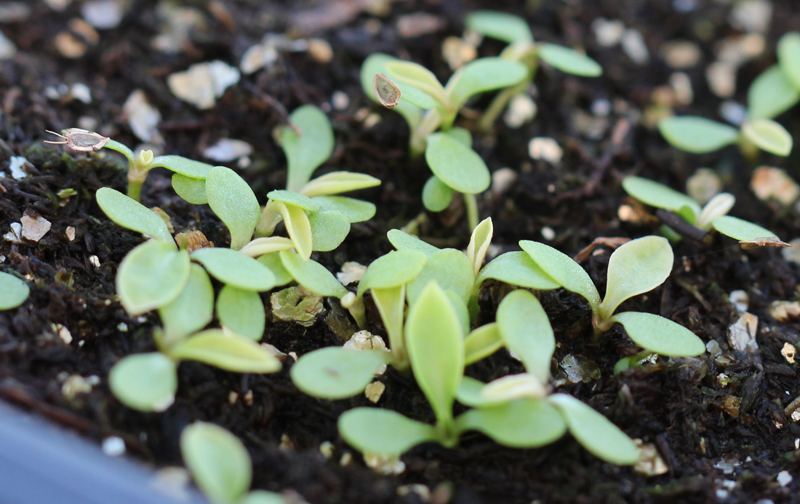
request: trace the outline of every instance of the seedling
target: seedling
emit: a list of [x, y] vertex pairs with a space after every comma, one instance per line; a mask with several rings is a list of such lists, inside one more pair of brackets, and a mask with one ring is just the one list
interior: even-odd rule
[[195, 482], [209, 500], [215, 504], [286, 504], [286, 500], [278, 494], [261, 490], [248, 492], [252, 478], [252, 463], [248, 452], [240, 440], [224, 428], [205, 422], [195, 422], [184, 429], [180, 438], [180, 446], [183, 459]]
[[50, 132], [62, 139], [58, 141], [45, 141], [45, 143], [64, 145], [77, 152], [91, 152], [106, 148], [116, 151], [124, 155], [128, 162], [128, 196], [139, 202], [142, 186], [150, 170], [157, 167], [161, 167], [174, 171], [173, 184], [179, 193], [178, 188], [187, 185], [192, 185], [196, 180], [205, 178], [212, 166], [207, 164], [174, 155], [154, 156], [151, 150], [142, 150], [137, 157], [130, 148], [114, 140], [96, 133], [77, 128], [66, 129], [61, 134]]
[[16, 308], [22, 304], [29, 296], [30, 290], [25, 282], [11, 274], [0, 272], [0, 310], [8, 310]]
[[425, 153], [426, 161], [434, 175], [427, 182], [423, 190], [423, 204], [431, 211], [438, 212], [447, 208], [456, 190], [465, 194], [470, 230], [478, 224], [477, 204], [474, 195], [486, 190], [490, 184], [490, 173], [484, 161], [473, 151], [471, 134], [465, 129], [452, 127], [458, 112], [472, 96], [485, 92], [515, 85], [527, 77], [528, 70], [522, 63], [495, 58], [483, 58], [472, 62], [459, 69], [444, 87], [431, 72], [419, 64], [398, 60], [385, 54], [376, 53], [366, 59], [361, 70], [362, 87], [368, 96], [402, 114], [411, 128], [410, 150], [413, 156]]
[[800, 101], [800, 32], [788, 32], [780, 40], [777, 47], [778, 63], [767, 69], [755, 79], [748, 90], [748, 112], [750, 117], [771, 119], [790, 109]]
[[[698, 228], [703, 231], [707, 231], [713, 228], [722, 234], [740, 241], [743, 247], [767, 238], [774, 240], [778, 239], [775, 234], [762, 227], [744, 220], [726, 215], [735, 206], [735, 197], [728, 193], [720, 193], [710, 200], [703, 208], [692, 198], [659, 183], [639, 177], [629, 176], [623, 180], [623, 187], [629, 195], [646, 204], [673, 212], [689, 224]], [[773, 241], [768, 242], [775, 246]]]
[[512, 98], [517, 95], [524, 93], [533, 81], [540, 59], [557, 69], [570, 74], [586, 77], [596, 77], [602, 74], [602, 69], [598, 63], [584, 54], [563, 46], [535, 41], [528, 25], [525, 20], [517, 16], [493, 11], [478, 11], [467, 16], [465, 23], [467, 29], [485, 36], [506, 42], [510, 45], [501, 53], [500, 58], [525, 64], [528, 69], [528, 76], [520, 82], [501, 91], [494, 99], [479, 121], [478, 126], [479, 130], [488, 130]]
[[664, 237], [648, 236], [627, 242], [612, 253], [608, 264], [606, 293], [603, 300], [589, 276], [582, 267], [566, 255], [544, 244], [530, 241], [521, 241], [520, 246], [536, 264], [553, 282], [570, 291], [580, 295], [588, 301], [592, 310], [592, 325], [598, 335], [610, 330], [615, 323], [620, 323], [633, 341], [644, 349], [643, 353], [618, 365], [617, 372], [623, 369], [631, 362], [640, 360], [646, 356], [655, 353], [667, 356], [694, 356], [702, 354], [705, 350], [703, 342], [689, 330], [678, 324], [656, 314], [633, 312], [614, 313], [620, 304], [631, 297], [651, 291], [663, 283], [671, 273], [674, 259], [672, 248]]

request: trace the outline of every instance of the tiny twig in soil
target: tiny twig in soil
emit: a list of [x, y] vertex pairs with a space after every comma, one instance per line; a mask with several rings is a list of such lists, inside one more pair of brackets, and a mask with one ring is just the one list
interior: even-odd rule
[[662, 209], [657, 209], [655, 215], [666, 225], [673, 229], [681, 235], [692, 240], [699, 242], [703, 242], [708, 233], [690, 224], [673, 212]]

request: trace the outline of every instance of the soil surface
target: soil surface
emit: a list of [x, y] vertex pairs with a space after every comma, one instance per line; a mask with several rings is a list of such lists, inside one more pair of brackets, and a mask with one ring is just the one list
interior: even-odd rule
[[[519, 239], [545, 241], [573, 256], [598, 237], [637, 237], [659, 232], [656, 218], [621, 223], [617, 211], [626, 198], [619, 181], [634, 173], [683, 189], [687, 178], [701, 165], [716, 169], [738, 201], [732, 214], [769, 228], [787, 242], [796, 236], [799, 212], [758, 200], [748, 188], [752, 168], [734, 147], [706, 156], [686, 155], [667, 145], [645, 121], [653, 92], [674, 74], [660, 53], [661, 44], [674, 39], [692, 40], [701, 50], [700, 62], [686, 70], [695, 98], [675, 111], [717, 118], [722, 100], [710, 92], [704, 73], [720, 40], [742, 33], [730, 21], [731, 4], [724, 1], [528, 1], [495, 1], [413, 0], [391, 3], [387, 15], [369, 14], [358, 0], [276, 2], [233, 0], [182, 2], [201, 13], [205, 24], [192, 30], [177, 55], [154, 50], [150, 41], [164, 30], [156, 1], [138, 1], [115, 28], [100, 30], [95, 44], [84, 34], [85, 55], [68, 59], [58, 51], [57, 34], [75, 29], [82, 1], [58, 13], [42, 1], [21, 2], [32, 8], [29, 18], [0, 24], [0, 30], [19, 48], [15, 57], [0, 64], [0, 172], [0, 234], [24, 215], [45, 217], [53, 226], [40, 241], [0, 242], [0, 270], [25, 276], [32, 288], [30, 299], [17, 309], [0, 313], [0, 396], [98, 440], [111, 434], [124, 437], [129, 453], [158, 467], [180, 465], [179, 432], [196, 419], [224, 425], [246, 443], [254, 462], [254, 488], [297, 491], [310, 503], [416, 503], [424, 500], [405, 485], [425, 484], [440, 504], [662, 502], [797, 503], [800, 486], [800, 429], [783, 410], [800, 392], [797, 366], [780, 353], [785, 344], [798, 345], [800, 320], [775, 321], [766, 308], [775, 300], [795, 300], [800, 268], [773, 249], [744, 250], [718, 236], [708, 245], [685, 240], [674, 245], [676, 268], [665, 286], [626, 303], [625, 307], [659, 314], [683, 324], [707, 342], [717, 342], [722, 353], [693, 359], [662, 359], [648, 367], [613, 376], [614, 362], [638, 351], [618, 328], [598, 341], [592, 338], [588, 305], [565, 290], [541, 293], [559, 342], [555, 362], [570, 354], [596, 362], [601, 378], [557, 387], [599, 410], [632, 437], [654, 446], [670, 470], [652, 477], [599, 461], [568, 436], [536, 451], [507, 449], [478, 434], [465, 435], [458, 450], [427, 443], [404, 454], [405, 472], [389, 476], [374, 474], [337, 434], [336, 417], [351, 407], [370, 404], [366, 398], [324, 402], [300, 394], [288, 378], [292, 359], [275, 375], [238, 375], [193, 363], [180, 364], [177, 402], [163, 414], [145, 414], [127, 409], [109, 394], [107, 372], [123, 356], [152, 350], [156, 315], [130, 318], [116, 300], [114, 281], [118, 263], [143, 238], [108, 221], [94, 201], [94, 191], [105, 186], [125, 190], [122, 162], [115, 153], [73, 154], [41, 143], [46, 131], [86, 125], [127, 145], [138, 146], [121, 106], [139, 88], [161, 113], [162, 152], [203, 160], [202, 151], [220, 138], [244, 139], [253, 146], [252, 162], [240, 172], [260, 197], [285, 184], [285, 160], [271, 133], [294, 108], [310, 102], [328, 111], [336, 133], [335, 154], [320, 172], [351, 169], [381, 178], [382, 186], [362, 193], [379, 207], [374, 220], [356, 225], [341, 249], [314, 257], [335, 272], [348, 260], [367, 264], [391, 248], [384, 234], [421, 215], [421, 188], [429, 173], [423, 162], [407, 157], [408, 129], [400, 116], [376, 107], [361, 92], [358, 68], [365, 57], [378, 50], [423, 63], [444, 81], [451, 73], [440, 53], [444, 38], [462, 33], [465, 14], [483, 7], [524, 15], [537, 39], [583, 48], [605, 68], [602, 78], [573, 78], [544, 66], [535, 80], [536, 119], [516, 130], [499, 120], [493, 133], [476, 137], [476, 148], [493, 171], [510, 166], [520, 178], [504, 192], [479, 195], [480, 214], [494, 218], [496, 252], [518, 250]], [[280, 52], [272, 64], [232, 85], [211, 110], [201, 111], [171, 95], [165, 77], [194, 63], [218, 59], [237, 66], [244, 52], [269, 32], [326, 40], [334, 52], [328, 63], [305, 52]], [[166, 173], [153, 172], [144, 187], [143, 203], [166, 210], [177, 230], [200, 229], [216, 244], [226, 244], [226, 232], [207, 207], [192, 206], [174, 196]], [[781, 34], [800, 25], [800, 10], [794, 0], [776, 0], [764, 52], [740, 68], [734, 100], [744, 105], [748, 83], [774, 62], [774, 48]], [[269, 315], [264, 341], [297, 355], [342, 341], [322, 317], [310, 328], [274, 321]], [[433, 415], [417, 385], [391, 370], [381, 378], [387, 388], [378, 405], [430, 422]], [[469, 236], [463, 208], [456, 204], [442, 214], [428, 214], [420, 228], [421, 236], [439, 246], [465, 247]], [[650, 54], [646, 62], [636, 63], [618, 46], [600, 46], [591, 25], [599, 18], [618, 20], [641, 34]], [[727, 328], [740, 317], [727, 298], [734, 289], [748, 292], [750, 313], [758, 317], [757, 349], [738, 353], [728, 343]], [[523, 369], [505, 350], [467, 369], [468, 374], [486, 380]], [[527, 142], [536, 136], [553, 137], [565, 151], [559, 165], [530, 159]], [[610, 249], [602, 246], [584, 264], [602, 293]], [[482, 323], [491, 321], [504, 286], [493, 284], [482, 292]], [[784, 159], [763, 155], [758, 163], [783, 167], [798, 179], [797, 156]], [[89, 86], [91, 103], [67, 98], [60, 88], [78, 83]], [[7, 167], [13, 155], [26, 156], [28, 176], [15, 181]], [[75, 376], [100, 378], [89, 392], [70, 393]], [[797, 109], [779, 118], [792, 133], [800, 133]], [[497, 55], [504, 45], [487, 39], [479, 48], [479, 55]], [[349, 98], [343, 108], [330, 105], [337, 90]], [[324, 441], [334, 445], [329, 460], [318, 449]], [[795, 478], [786, 485], [777, 482], [781, 470]], [[490, 100], [482, 97], [469, 108], [481, 111]], [[56, 194], [67, 187], [76, 190], [67, 200]], [[611, 105], [608, 115], [594, 115], [600, 105]], [[377, 125], [364, 120], [370, 111], [379, 115]], [[371, 331], [383, 333], [373, 312]], [[340, 310], [336, 302], [325, 301], [329, 312]], [[424, 33], [408, 35], [407, 24]]]

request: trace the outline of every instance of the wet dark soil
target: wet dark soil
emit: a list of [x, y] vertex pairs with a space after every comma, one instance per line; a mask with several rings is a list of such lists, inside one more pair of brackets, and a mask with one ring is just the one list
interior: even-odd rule
[[[588, 305], [562, 290], [541, 294], [558, 339], [557, 362], [572, 353], [598, 363], [601, 379], [558, 387], [601, 411], [630, 435], [656, 447], [670, 471], [653, 478], [599, 461], [569, 437], [537, 450], [509, 450], [477, 434], [467, 435], [455, 451], [426, 443], [404, 455], [405, 472], [395, 476], [375, 475], [338, 436], [335, 419], [346, 409], [370, 403], [362, 397], [344, 401], [321, 401], [302, 395], [288, 379], [291, 360], [275, 375], [237, 375], [193, 363], [181, 364], [178, 400], [165, 414], [142, 414], [123, 407], [110, 395], [106, 380], [109, 369], [125, 355], [152, 350], [156, 316], [129, 318], [115, 298], [114, 279], [118, 263], [142, 238], [111, 223], [93, 201], [94, 192], [105, 185], [124, 190], [125, 179], [116, 154], [72, 155], [42, 144], [46, 131], [78, 126], [80, 116], [95, 119], [101, 132], [131, 146], [137, 143], [121, 110], [132, 91], [140, 88], [163, 115], [164, 152], [200, 159], [203, 149], [223, 137], [242, 139], [254, 146], [253, 163], [241, 172], [260, 197], [285, 183], [285, 161], [270, 132], [295, 107], [309, 102], [328, 110], [336, 132], [336, 150], [323, 170], [354, 170], [379, 177], [384, 184], [363, 194], [379, 206], [374, 220], [357, 225], [341, 249], [315, 257], [334, 272], [350, 259], [366, 264], [391, 249], [384, 233], [417, 217], [423, 211], [419, 197], [428, 168], [407, 156], [408, 128], [398, 115], [376, 109], [362, 93], [357, 76], [362, 59], [379, 50], [422, 62], [445, 80], [450, 72], [440, 55], [443, 38], [461, 33], [464, 14], [476, 8], [500, 9], [526, 16], [536, 38], [583, 48], [605, 68], [601, 79], [576, 79], [545, 68], [537, 75], [535, 97], [540, 112], [533, 122], [515, 131], [499, 121], [494, 132], [477, 139], [476, 147], [492, 170], [511, 166], [520, 176], [506, 193], [479, 196], [481, 215], [494, 217], [495, 243], [501, 251], [514, 250], [521, 239], [542, 240], [543, 227], [555, 231], [551, 244], [573, 256], [597, 237], [637, 237], [657, 231], [658, 223], [621, 223], [616, 213], [625, 196], [619, 181], [626, 174], [640, 174], [680, 189], [698, 166], [717, 168], [739, 202], [732, 214], [766, 226], [787, 242], [796, 236], [799, 212], [759, 201], [747, 188], [752, 167], [732, 148], [707, 156], [684, 155], [669, 146], [640, 120], [654, 89], [666, 83], [672, 71], [658, 53], [662, 43], [685, 38], [701, 45], [702, 62], [687, 72], [694, 87], [694, 102], [677, 110], [714, 118], [721, 101], [709, 91], [704, 74], [717, 42], [738, 32], [728, 23], [728, 2], [697, 1], [694, 10], [679, 13], [669, 1], [526, 2], [537, 9], [524, 10], [521, 2], [406, 1], [394, 3], [384, 18], [357, 11], [334, 22], [314, 9], [333, 8], [340, 14], [358, 1], [287, 2], [234, 1], [188, 2], [205, 14], [206, 26], [193, 32], [183, 52], [169, 56], [152, 49], [150, 39], [161, 30], [154, 1], [138, 2], [117, 28], [100, 31], [100, 41], [77, 60], [60, 57], [53, 38], [80, 14], [79, 1], [59, 14], [42, 2], [33, 2], [30, 20], [0, 25], [20, 51], [13, 60], [0, 62], [0, 170], [6, 170], [11, 155], [24, 155], [30, 162], [26, 179], [0, 178], [0, 233], [25, 214], [41, 215], [53, 226], [40, 242], [0, 243], [0, 270], [25, 276], [32, 288], [31, 298], [18, 309], [0, 313], [0, 396], [97, 440], [112, 434], [124, 437], [130, 454], [158, 467], [181, 463], [177, 442], [181, 429], [194, 420], [209, 420], [230, 429], [246, 443], [254, 460], [254, 488], [298, 491], [309, 503], [421, 503], [418, 494], [397, 491], [403, 485], [422, 484], [435, 491], [432, 502], [457, 504], [554, 502], [573, 503], [638, 502], [797, 502], [800, 485], [800, 429], [783, 411], [800, 392], [797, 367], [782, 355], [783, 344], [798, 345], [800, 321], [775, 321], [766, 309], [773, 300], [795, 300], [800, 269], [772, 248], [745, 252], [725, 239], [702, 245], [686, 240], [675, 245], [676, 268], [666, 285], [625, 305], [669, 317], [722, 348], [722, 355], [668, 361], [613, 377], [614, 362], [637, 351], [618, 329], [598, 341], [590, 336]], [[245, 50], [265, 34], [287, 32], [328, 40], [334, 53], [330, 63], [315, 62], [307, 53], [281, 53], [275, 63], [230, 87], [214, 109], [202, 112], [172, 96], [165, 77], [196, 62], [220, 59], [236, 66]], [[143, 203], [166, 210], [178, 230], [199, 228], [216, 244], [228, 239], [208, 208], [190, 206], [172, 194], [166, 174], [153, 173], [144, 188]], [[285, 352], [302, 353], [341, 342], [323, 319], [310, 328], [270, 321], [264, 340]], [[589, 26], [597, 18], [619, 19], [642, 34], [651, 54], [648, 63], [636, 64], [618, 47], [601, 47]], [[432, 412], [414, 383], [391, 370], [381, 379], [388, 386], [379, 404], [421, 420], [432, 420]], [[759, 317], [757, 352], [740, 353], [729, 347], [726, 330], [738, 317], [727, 296], [738, 288], [750, 294], [750, 312]], [[462, 207], [456, 206], [423, 222], [420, 234], [438, 245], [464, 247], [469, 237]], [[776, 1], [767, 47], [800, 22], [800, 10], [792, 0]], [[530, 159], [527, 145], [532, 136], [552, 136], [565, 150], [559, 166]], [[467, 369], [469, 374], [487, 380], [522, 368], [503, 351]], [[587, 135], [575, 119], [600, 98], [614, 105], [598, 135]], [[440, 28], [417, 37], [402, 37], [397, 20], [417, 12], [432, 15]], [[770, 48], [738, 73], [736, 100], [744, 104], [747, 84], [775, 60]], [[92, 103], [47, 99], [46, 87], [84, 83], [92, 90]], [[584, 263], [602, 292], [610, 249], [602, 247]], [[63, 384], [70, 375], [101, 378], [88, 394], [65, 395]], [[482, 322], [491, 321], [502, 286], [488, 284], [482, 296]], [[763, 156], [759, 163], [783, 167], [797, 178], [796, 160]], [[800, 117], [795, 109], [779, 119], [792, 133], [800, 132]], [[349, 106], [334, 111], [330, 104], [334, 90], [348, 94]], [[379, 113], [381, 122], [365, 127], [362, 108]], [[503, 45], [486, 40], [479, 54], [496, 55]], [[775, 481], [781, 470], [795, 478], [785, 487]], [[318, 449], [325, 440], [334, 446], [329, 460]], [[614, 143], [611, 132], [628, 124], [631, 128]], [[67, 200], [56, 196], [65, 187], [77, 192]], [[71, 343], [58, 336], [61, 325], [70, 331]]]

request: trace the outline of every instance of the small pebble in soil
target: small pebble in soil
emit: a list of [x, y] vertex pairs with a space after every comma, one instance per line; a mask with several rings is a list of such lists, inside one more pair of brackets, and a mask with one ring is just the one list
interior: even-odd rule
[[222, 61], [216, 60], [215, 61], [193, 64], [187, 71], [173, 73], [167, 77], [167, 83], [170, 90], [175, 96], [194, 105], [199, 109], [211, 109], [216, 103], [216, 99], [222, 96], [227, 88], [239, 82], [241, 76], [239, 70]]
[[795, 302], [785, 301], [775, 301], [770, 304], [768, 308], [769, 313], [777, 322], [784, 322], [800, 318], [800, 302], [794, 301]]
[[661, 47], [660, 52], [669, 66], [674, 69], [686, 69], [696, 66], [702, 57], [702, 53], [699, 46], [694, 42], [686, 40], [675, 40], [664, 43]]
[[363, 454], [363, 458], [366, 465], [372, 470], [380, 474], [387, 475], [398, 475], [405, 472], [405, 463], [400, 460], [399, 456], [395, 455], [394, 456], [378, 454]]
[[[355, 350], [378, 350], [389, 351], [386, 346], [385, 342], [382, 337], [374, 335], [366, 330], [361, 330], [352, 335], [352, 336], [348, 341], [344, 343], [343, 348]], [[381, 364], [377, 369], [375, 373], [377, 376], [383, 375], [387, 368], [387, 364]]]
[[310, 57], [315, 61], [319, 63], [329, 63], [333, 57], [333, 51], [329, 43], [322, 39], [310, 39], [308, 42], [307, 50]]
[[697, 6], [697, 0], [673, 0], [673, 8], [676, 12], [683, 13], [687, 13], [693, 11]]
[[729, 98], [735, 93], [736, 66], [730, 63], [721, 61], [718, 61], [713, 63], [706, 68], [706, 79], [710, 88], [714, 94], [722, 98]]
[[631, 28], [626, 30], [621, 40], [621, 44], [624, 52], [638, 65], [643, 65], [647, 63], [649, 59], [649, 51], [641, 33], [637, 30]]
[[44, 0], [46, 4], [54, 10], [59, 11], [63, 11], [68, 6], [72, 3], [72, 0]]
[[640, 454], [639, 459], [634, 466], [634, 471], [645, 476], [650, 477], [667, 473], [669, 468], [660, 455], [654, 444], [644, 444], [641, 439], [635, 439], [634, 442], [639, 448]]
[[17, 50], [16, 45], [1, 32], [0, 33], [0, 60], [8, 60], [12, 58], [16, 55]]
[[777, 474], [776, 480], [782, 487], [786, 487], [790, 483], [792, 482], [793, 478], [788, 471], [784, 470]]
[[102, 443], [102, 449], [105, 454], [112, 457], [116, 457], [120, 456], [124, 454], [126, 450], [126, 446], [124, 440], [117, 436], [111, 436], [104, 439]]
[[767, 0], [744, 0], [736, 2], [729, 15], [729, 21], [734, 28], [741, 29], [748, 32], [761, 33], [766, 33], [769, 27], [770, 21], [772, 17], [773, 7], [771, 2]]
[[761, 166], [754, 171], [750, 183], [750, 187], [757, 197], [763, 201], [774, 199], [784, 206], [788, 206], [797, 201], [800, 197], [800, 186], [787, 174], [785, 170], [768, 166]]
[[73, 18], [68, 24], [68, 29], [57, 34], [53, 42], [60, 54], [66, 58], [73, 59], [79, 59], [87, 52], [89, 45], [93, 46], [97, 45], [100, 39], [99, 35], [94, 28], [85, 21], [79, 18]]
[[32, 9], [26, 2], [15, 1], [11, 2], [8, 2], [4, 4], [0, 4], [0, 23], [6, 24], [15, 23], [21, 23], [26, 21], [30, 18]]
[[675, 99], [678, 104], [685, 105], [691, 104], [694, 97], [694, 93], [692, 87], [691, 80], [685, 72], [675, 72], [670, 76], [669, 81], [674, 93]]
[[98, 29], [111, 29], [117, 27], [120, 23], [125, 12], [121, 0], [91, 0], [81, 5], [81, 13], [85, 20], [94, 27]]
[[348, 466], [352, 461], [352, 453], [348, 452], [346, 452], [341, 455], [339, 462], [339, 465], [343, 467]]
[[718, 174], [713, 170], [709, 168], [699, 168], [694, 174], [687, 179], [686, 186], [687, 194], [701, 205], [705, 205], [709, 201], [715, 196], [721, 192], [722, 188], [722, 181]]
[[341, 90], [337, 90], [332, 94], [331, 103], [335, 110], [346, 110], [350, 103], [350, 100], [347, 94]]
[[551, 241], [555, 239], [556, 235], [555, 231], [551, 228], [546, 226], [541, 229], [541, 233], [542, 237], [546, 240]]
[[442, 56], [448, 64], [450, 69], [454, 71], [466, 64], [472, 61], [477, 57], [476, 46], [459, 37], [453, 36], [449, 36], [442, 42]]
[[756, 341], [756, 336], [758, 321], [758, 317], [749, 313], [743, 313], [736, 322], [728, 328], [728, 339], [730, 344], [736, 351], [744, 353], [754, 352], [758, 350], [758, 344]]
[[538, 109], [535, 103], [529, 95], [523, 93], [517, 95], [512, 98], [506, 111], [503, 116], [504, 122], [509, 128], [516, 129], [529, 122], [536, 116]]
[[235, 405], [238, 400], [238, 393], [234, 391], [230, 391], [228, 395], [228, 403], [231, 405]]
[[40, 216], [23, 215], [20, 220], [22, 227], [22, 237], [27, 240], [34, 242], [38, 242], [50, 231], [52, 224], [48, 220]]
[[253, 150], [252, 146], [248, 143], [242, 140], [226, 138], [222, 138], [213, 145], [208, 147], [203, 151], [203, 155], [207, 158], [219, 162], [224, 163], [233, 161], [245, 156], [249, 156]]
[[563, 155], [563, 150], [554, 139], [545, 137], [534, 137], [529, 141], [528, 149], [530, 157], [537, 160], [544, 160], [554, 164], [559, 163]]
[[325, 313], [322, 297], [300, 286], [293, 286], [271, 294], [270, 299], [273, 316], [276, 320], [286, 322], [294, 322], [306, 327], [313, 325], [316, 320], [317, 316]]
[[732, 305], [741, 313], [747, 312], [749, 305], [749, 296], [746, 291], [742, 290], [733, 290], [729, 295], [729, 300]]
[[90, 264], [91, 263], [94, 267], [99, 268], [101, 265], [98, 256], [94, 255], [93, 255], [89, 257]]
[[429, 488], [425, 485], [421, 484], [410, 484], [406, 485], [402, 485], [397, 488], [396, 492], [399, 497], [403, 497], [412, 493], [418, 494], [419, 499], [423, 502], [430, 502], [431, 498], [431, 492]]
[[785, 342], [781, 350], [781, 353], [786, 360], [790, 364], [795, 364], [796, 347], [788, 342]]
[[140, 89], [135, 89], [129, 96], [123, 106], [123, 113], [127, 119], [128, 124], [132, 131], [140, 140], [157, 144], [163, 144], [164, 141], [158, 130], [158, 125], [161, 121], [162, 117], [158, 109], [150, 104], [144, 92]]
[[592, 23], [591, 27], [599, 44], [604, 47], [610, 47], [618, 44], [621, 40], [625, 32], [625, 26], [623, 22], [619, 20], [610, 20], [603, 18], [597, 18]]
[[333, 456], [334, 448], [333, 444], [329, 441], [324, 441], [320, 444], [319, 449], [320, 453], [327, 459], [329, 459]]
[[445, 21], [437, 16], [422, 12], [404, 15], [399, 17], [396, 24], [398, 33], [404, 38], [414, 38], [429, 34], [434, 33], [445, 27]]
[[791, 247], [781, 249], [781, 253], [783, 257], [786, 261], [793, 262], [800, 264], [800, 238], [794, 238], [790, 243]]
[[380, 399], [382, 395], [386, 388], [382, 382], [376, 381], [366, 386], [364, 392], [367, 399], [373, 403], [377, 403]]
[[366, 271], [366, 266], [354, 261], [347, 261], [342, 266], [340, 271], [336, 273], [337, 280], [345, 286], [360, 281], [363, 277]]
[[23, 169], [25, 165], [29, 164], [28, 160], [22, 156], [11, 156], [9, 162], [9, 169], [11, 173], [12, 178], [16, 180], [20, 180], [27, 177], [27, 172]]
[[61, 324], [51, 323], [51, 328], [55, 334], [57, 334], [64, 344], [68, 345], [74, 340], [69, 330]]
[[733, 124], [739, 126], [747, 119], [747, 109], [739, 103], [731, 100], [727, 100], [720, 104], [719, 112], [720, 117]]
[[601, 374], [598, 364], [595, 362], [582, 356], [576, 356], [569, 353], [560, 363], [561, 368], [565, 371], [568, 379], [571, 383], [578, 383], [583, 382], [587, 383], [599, 379]]
[[88, 380], [78, 374], [67, 376], [67, 378], [62, 382], [61, 392], [64, 398], [68, 401], [73, 401], [78, 394], [85, 394], [91, 392], [93, 384]]
[[518, 178], [517, 174], [512, 168], [504, 167], [492, 173], [492, 181], [491, 190], [494, 196], [500, 196], [506, 193], [511, 188]]
[[716, 340], [711, 340], [706, 344], [706, 348], [709, 354], [713, 356], [717, 355], [721, 353], [721, 348], [719, 344]]

